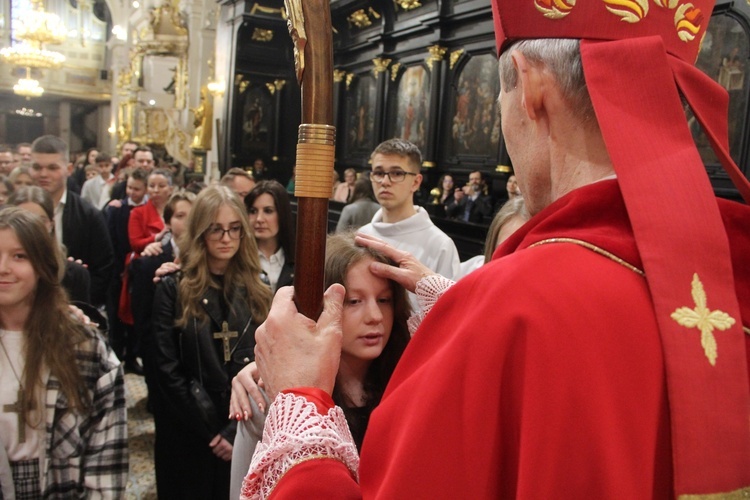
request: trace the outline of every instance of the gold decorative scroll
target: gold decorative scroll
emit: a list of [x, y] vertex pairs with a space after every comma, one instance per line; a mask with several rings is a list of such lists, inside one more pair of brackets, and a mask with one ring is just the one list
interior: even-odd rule
[[371, 59], [374, 65], [373, 72], [376, 76], [379, 73], [385, 72], [391, 62], [391, 59], [377, 57], [379, 58]]
[[355, 75], [354, 73], [348, 73], [346, 76], [346, 90], [349, 90], [351, 84]]
[[427, 48], [431, 55], [425, 60], [431, 71], [432, 68], [432, 63], [442, 61], [447, 51], [447, 48], [438, 45], [434, 45]]
[[422, 6], [419, 0], [395, 0], [396, 4], [406, 11], [412, 10]]
[[281, 90], [281, 88], [285, 85], [286, 81], [281, 79], [278, 79], [271, 83], [270, 82], [265, 84], [271, 95], [273, 96], [277, 90]]
[[333, 80], [335, 83], [339, 83], [343, 81], [346, 76], [346, 71], [344, 70], [338, 69], [334, 69], [333, 74]]
[[288, 16], [287, 24], [290, 35], [293, 41], [294, 47], [295, 70], [297, 79], [300, 85], [302, 84], [302, 79], [305, 67], [304, 54], [304, 50], [307, 43], [307, 37], [305, 29], [305, 22], [302, 5], [302, 0], [284, 0], [285, 5]]
[[391, 81], [395, 81], [397, 79], [399, 71], [401, 67], [401, 63], [394, 63], [391, 67]]
[[[380, 19], [381, 17], [381, 15], [371, 7], [369, 7], [368, 11], [373, 18], [376, 19]], [[750, 3], [750, 0], [748, 0], [749, 1]]]
[[464, 49], [459, 49], [450, 53], [450, 69], [452, 70], [457, 62], [463, 54], [464, 53]]
[[366, 27], [371, 26], [372, 22], [369, 17], [367, 13], [364, 9], [359, 9], [351, 14], [347, 19], [350, 25], [353, 25], [360, 29]]
[[253, 15], [259, 12], [263, 14], [271, 14], [269, 15], [279, 14], [283, 18], [285, 17], [283, 9], [279, 8], [274, 8], [263, 6], [257, 3], [254, 3], [250, 11], [250, 15]]
[[268, 42], [272, 41], [274, 33], [273, 30], [267, 29], [258, 28], [254, 28], [251, 38], [254, 41], [264, 42]]

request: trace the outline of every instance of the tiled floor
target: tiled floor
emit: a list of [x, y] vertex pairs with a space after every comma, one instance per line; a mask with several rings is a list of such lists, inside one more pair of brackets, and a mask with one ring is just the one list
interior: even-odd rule
[[157, 498], [156, 490], [153, 455], [154, 431], [154, 424], [152, 416], [146, 411], [147, 393], [146, 385], [143, 377], [132, 374], [126, 374], [125, 379], [128, 410], [128, 424], [130, 471], [125, 498], [129, 500], [153, 500]]

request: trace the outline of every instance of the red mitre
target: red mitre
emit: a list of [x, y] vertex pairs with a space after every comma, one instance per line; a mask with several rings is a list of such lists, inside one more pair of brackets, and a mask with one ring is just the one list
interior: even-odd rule
[[727, 239], [713, 190], [689, 129], [680, 96], [685, 98], [705, 131], [717, 155], [745, 200], [750, 203], [750, 185], [729, 156], [727, 122], [728, 97], [725, 90], [693, 66], [710, 19], [714, 0], [492, 0], [498, 53], [507, 49], [515, 40], [541, 38], [581, 38], [581, 55], [586, 82], [607, 149], [614, 166], [636, 238], [660, 331], [665, 359], [672, 434], [675, 495], [750, 494], [750, 392], [745, 341]]

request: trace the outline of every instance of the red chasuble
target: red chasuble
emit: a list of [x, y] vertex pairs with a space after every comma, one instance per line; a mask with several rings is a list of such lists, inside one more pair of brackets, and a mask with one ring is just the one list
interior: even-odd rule
[[[363, 446], [360, 471], [362, 497], [372, 498], [674, 498], [670, 417], [662, 346], [650, 296], [628, 218], [616, 181], [604, 181], [573, 191], [538, 214], [498, 250], [493, 261], [456, 284], [435, 305], [410, 343], [368, 428]], [[332, 460], [311, 460], [291, 469], [274, 490], [273, 498], [309, 498], [308, 489], [313, 482], [322, 498], [349, 498], [357, 495], [356, 485], [343, 465]], [[745, 328], [750, 324], [750, 267], [742, 262], [750, 253], [750, 208], [719, 200], [722, 215], [730, 239], [736, 289]], [[685, 333], [684, 342], [702, 351], [699, 331]], [[750, 360], [750, 336], [745, 336], [746, 355]]]

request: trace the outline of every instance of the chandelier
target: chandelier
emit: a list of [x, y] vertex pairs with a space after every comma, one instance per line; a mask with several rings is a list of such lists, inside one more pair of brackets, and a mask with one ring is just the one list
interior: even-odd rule
[[9, 65], [26, 67], [26, 78], [21, 78], [14, 87], [14, 93], [28, 98], [41, 96], [44, 91], [37, 80], [31, 79], [31, 68], [46, 69], [59, 68], [65, 60], [65, 56], [59, 52], [43, 49], [43, 44], [60, 44], [66, 39], [67, 33], [63, 24], [58, 16], [44, 11], [43, 0], [31, 0], [34, 8], [19, 20], [19, 25], [15, 31], [14, 37], [22, 42], [9, 47], [0, 50], [0, 55]]
[[0, 54], [8, 64], [15, 66], [30, 67], [42, 69], [59, 68], [65, 60], [65, 56], [61, 53], [42, 49], [41, 46], [35, 46], [31, 43], [22, 43], [11, 47], [7, 47], [0, 50]]
[[20, 78], [17, 84], [13, 88], [15, 94], [23, 96], [29, 99], [32, 97], [39, 97], [44, 93], [44, 88], [40, 86], [38, 81], [30, 78], [30, 68], [26, 67], [26, 78]]
[[60, 19], [56, 14], [45, 12], [43, 6], [43, 0], [31, 0], [33, 6], [33, 10], [25, 15], [19, 22], [15, 37], [21, 40], [31, 42], [35, 42], [39, 48], [43, 44], [59, 44], [65, 41], [67, 35], [67, 31]]

